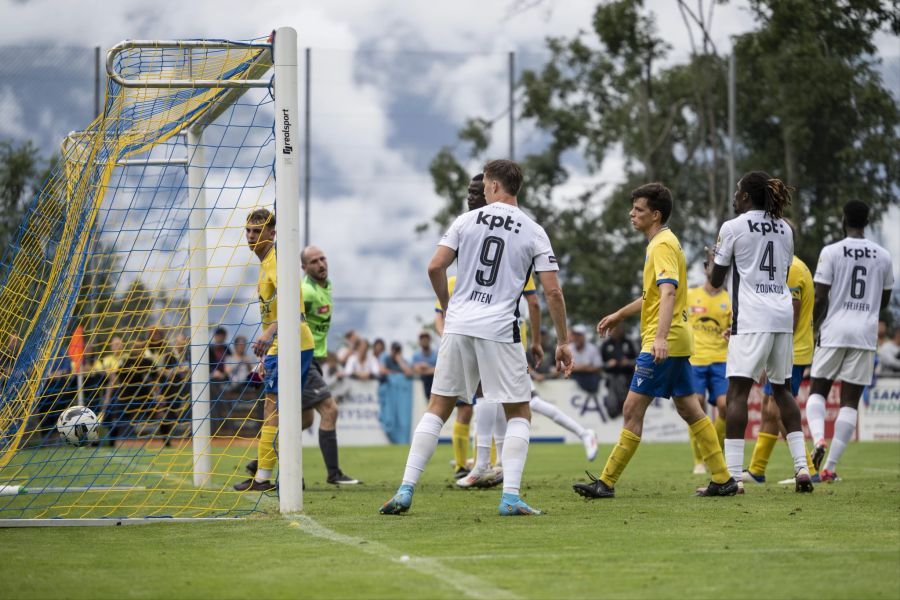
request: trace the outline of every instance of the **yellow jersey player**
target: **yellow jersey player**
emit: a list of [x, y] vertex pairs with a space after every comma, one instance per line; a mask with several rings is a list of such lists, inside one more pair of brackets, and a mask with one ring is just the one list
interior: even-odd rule
[[[805, 263], [798, 256], [793, 256], [787, 280], [791, 295], [794, 314], [793, 364], [791, 376], [791, 391], [793, 396], [797, 398], [802, 380], [812, 361], [813, 351], [813, 320], [814, 286], [812, 274]], [[774, 400], [772, 385], [767, 381], [764, 386], [764, 394], [759, 431], [749, 467], [743, 474], [743, 481], [747, 483], [764, 483], [767, 464], [780, 433], [784, 433], [781, 424], [780, 413]], [[807, 466], [814, 484], [819, 479], [807, 449]], [[791, 478], [783, 482], [793, 484], [795, 479]]]
[[[726, 335], [731, 325], [731, 301], [726, 290], [712, 287], [709, 277], [712, 260], [708, 258], [704, 264], [706, 279], [703, 285], [688, 289], [688, 317], [694, 337], [694, 353], [690, 359], [694, 380], [694, 391], [697, 395], [701, 409], [705, 409], [704, 403], [707, 402], [716, 408], [715, 428], [720, 447], [722, 447], [725, 433], [725, 405], [727, 388], [726, 365], [728, 342]], [[694, 455], [694, 474], [701, 474], [706, 472], [696, 439], [692, 437], [691, 442]]]
[[635, 189], [631, 195], [633, 204], [630, 216], [633, 227], [646, 236], [648, 243], [643, 274], [643, 295], [616, 312], [601, 319], [597, 326], [598, 333], [604, 335], [625, 318], [640, 312], [642, 347], [637, 360], [635, 372], [623, 409], [624, 422], [619, 441], [613, 449], [599, 478], [591, 475], [592, 483], [575, 483], [572, 488], [580, 495], [589, 498], [614, 498], [614, 486], [639, 446], [645, 412], [655, 397], [672, 398], [681, 417], [688, 423], [692, 436], [696, 439], [712, 480], [701, 495], [708, 496], [726, 496], [737, 494], [738, 482], [729, 475], [712, 423], [696, 401], [689, 358], [693, 352], [693, 338], [688, 319], [686, 261], [679, 241], [667, 226], [673, 207], [671, 192], [660, 183], [650, 183]]
[[[269, 491], [277, 487], [270, 480], [277, 461], [277, 455], [274, 446], [278, 428], [277, 400], [278, 388], [277, 360], [278, 356], [277, 327], [277, 279], [275, 241], [275, 215], [265, 208], [252, 211], [247, 219], [245, 230], [248, 246], [261, 261], [261, 267], [257, 285], [263, 331], [253, 344], [254, 353], [263, 360], [265, 395], [263, 424], [261, 428], [256, 469], [248, 465], [248, 470], [255, 471], [254, 476], [233, 486], [236, 491]], [[301, 381], [305, 379], [314, 355], [314, 337], [304, 317], [302, 291], [300, 303], [301, 319]]]

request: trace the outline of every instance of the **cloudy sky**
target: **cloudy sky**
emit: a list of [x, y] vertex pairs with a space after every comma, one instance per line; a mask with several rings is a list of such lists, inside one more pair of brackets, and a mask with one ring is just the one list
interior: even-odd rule
[[[33, 65], [0, 65], [0, 137], [35, 137], [50, 154], [55, 148], [51, 141], [89, 122], [93, 104], [90, 53], [70, 47], [108, 47], [123, 39], [221, 38], [240, 39], [256, 38], [281, 25], [297, 28], [301, 47], [312, 47], [312, 241], [323, 248], [329, 257], [337, 300], [333, 333], [338, 335], [350, 327], [390, 339], [413, 340], [422, 323], [432, 320], [432, 294], [424, 269], [438, 235], [435, 231], [419, 236], [413, 231], [439, 209], [440, 203], [432, 189], [426, 166], [441, 146], [454, 144], [456, 132], [467, 116], [502, 116], [507, 104], [507, 52], [516, 51], [518, 69], [539, 66], [546, 55], [543, 47], [546, 36], [569, 36], [590, 26], [594, 0], [487, 0], [422, 1], [402, 0], [258, 1], [188, 0], [132, 0], [104, 1], [0, 0], [0, 29], [4, 46], [58, 45], [65, 48], [47, 60], [71, 65], [64, 104], [60, 106], [59, 92], [34, 93], [27, 104], [9, 89], [16, 82], [40, 91], [44, 82]], [[660, 31], [673, 47], [670, 60], [681, 60], [689, 51], [689, 37], [674, 0], [650, 0], [646, 3], [657, 15]], [[713, 39], [721, 53], [729, 49], [729, 37], [753, 26], [742, 1], [715, 7]], [[493, 155], [506, 157], [508, 132], [505, 117], [493, 128]], [[535, 133], [521, 123], [516, 132], [518, 155], [540, 142]], [[878, 45], [887, 58], [900, 54], [896, 37], [880, 36]], [[613, 183], [621, 166], [613, 156], [597, 178]], [[891, 87], [898, 88], [897, 60], [887, 74]], [[574, 190], [583, 179], [576, 176], [568, 188]], [[54, 75], [51, 89], [59, 90], [60, 78]], [[371, 297], [391, 300], [361, 301]]]

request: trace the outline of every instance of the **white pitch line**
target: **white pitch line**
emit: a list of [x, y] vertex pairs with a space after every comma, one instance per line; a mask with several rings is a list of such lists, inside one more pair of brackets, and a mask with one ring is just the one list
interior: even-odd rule
[[383, 558], [408, 567], [424, 575], [432, 577], [457, 590], [465, 596], [479, 600], [497, 599], [514, 600], [518, 598], [514, 593], [493, 586], [489, 583], [471, 574], [455, 570], [432, 558], [411, 556], [406, 560], [401, 559], [401, 554], [382, 543], [338, 533], [321, 525], [310, 517], [303, 515], [292, 517], [300, 526], [300, 530], [315, 537], [352, 547], [364, 553]]

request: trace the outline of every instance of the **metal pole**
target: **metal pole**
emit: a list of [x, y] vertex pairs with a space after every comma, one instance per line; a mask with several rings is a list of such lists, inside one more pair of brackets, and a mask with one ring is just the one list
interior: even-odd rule
[[300, 162], [297, 153], [298, 85], [297, 34], [293, 28], [278, 28], [274, 38], [274, 91], [276, 128], [275, 187], [278, 239], [277, 247], [278, 327], [278, 360], [279, 382], [278, 406], [279, 422], [278, 448], [279, 460], [279, 489], [280, 511], [284, 513], [296, 513], [303, 509], [302, 482], [301, 408], [300, 303], [300, 256], [299, 202]]
[[728, 164], [728, 190], [736, 184], [735, 165], [736, 131], [736, 63], [733, 49], [728, 62], [728, 129], [729, 141]]
[[311, 48], [307, 47], [305, 50], [305, 130], [304, 153], [304, 247], [310, 245], [310, 182], [311, 168], [310, 164], [311, 146], [311, 126], [310, 115], [311, 87]]
[[94, 117], [100, 116], [101, 112], [101, 54], [101, 46], [95, 46], [95, 87], [94, 110]]
[[205, 175], [204, 154], [202, 143], [202, 133], [190, 129], [187, 134], [188, 166], [188, 193], [190, 212], [189, 220], [190, 260], [190, 343], [192, 370], [191, 387], [193, 470], [194, 486], [203, 487], [210, 483], [211, 471], [211, 461], [209, 452], [211, 437], [210, 414], [210, 383], [208, 354], [209, 334], [206, 231], [207, 221], [204, 186]]
[[515, 136], [514, 132], [515, 118], [514, 93], [515, 85], [515, 52], [510, 50], [508, 58], [509, 95], [509, 154], [510, 160], [515, 160]]

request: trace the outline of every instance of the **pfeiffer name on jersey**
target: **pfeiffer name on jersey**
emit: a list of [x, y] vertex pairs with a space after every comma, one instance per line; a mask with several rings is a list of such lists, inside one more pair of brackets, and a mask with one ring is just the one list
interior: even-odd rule
[[478, 291], [472, 291], [468, 300], [483, 303], [490, 304], [493, 298], [492, 294], [487, 293]]
[[868, 312], [871, 310], [871, 304], [863, 302], [846, 301], [842, 303], [842, 308], [845, 310], [857, 311]]

